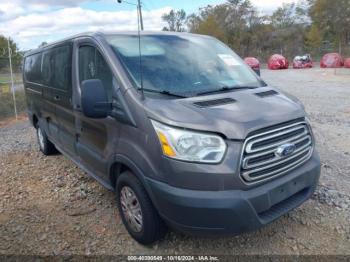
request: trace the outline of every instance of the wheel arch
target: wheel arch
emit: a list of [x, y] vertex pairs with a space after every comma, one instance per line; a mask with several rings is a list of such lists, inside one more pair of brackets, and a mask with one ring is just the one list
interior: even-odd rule
[[126, 156], [124, 155], [116, 155], [113, 162], [111, 164], [109, 170], [109, 177], [110, 183], [114, 191], [116, 190], [116, 183], [118, 176], [122, 174], [123, 172], [128, 170], [129, 171], [138, 179], [144, 188], [153, 205], [160, 216], [158, 201], [156, 199], [153, 193], [150, 185], [147, 181], [147, 179], [145, 175], [141, 169], [140, 169], [136, 163]]
[[117, 179], [119, 175], [128, 170], [134, 174], [140, 181], [148, 192], [147, 184], [145, 182], [145, 177], [142, 171], [132, 160], [127, 157], [119, 154], [114, 157], [114, 161], [110, 164], [109, 173], [109, 178], [111, 186], [115, 189]]

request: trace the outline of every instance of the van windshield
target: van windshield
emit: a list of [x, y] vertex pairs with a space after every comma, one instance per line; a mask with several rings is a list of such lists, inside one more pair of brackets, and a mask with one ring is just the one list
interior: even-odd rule
[[[254, 88], [262, 86], [263, 82], [249, 68], [232, 50], [219, 41], [213, 38], [184, 34], [173, 35], [141, 35], [141, 53], [143, 85], [144, 89], [146, 90], [187, 97], [223, 90], [233, 90], [236, 88]], [[108, 35], [107, 40], [129, 75], [136, 88], [140, 88], [141, 79], [138, 36], [136, 35]]]

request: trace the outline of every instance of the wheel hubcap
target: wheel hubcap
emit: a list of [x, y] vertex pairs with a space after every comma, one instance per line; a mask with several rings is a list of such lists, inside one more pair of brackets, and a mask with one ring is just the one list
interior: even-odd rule
[[37, 130], [39, 145], [42, 150], [44, 147], [44, 136], [42, 132], [41, 128], [38, 128]]
[[125, 186], [121, 189], [120, 196], [120, 201], [123, 213], [124, 216], [127, 222], [132, 229], [132, 230], [136, 232], [140, 232], [142, 230], [143, 222], [142, 212], [140, 204], [134, 192], [130, 187], [126, 186]]

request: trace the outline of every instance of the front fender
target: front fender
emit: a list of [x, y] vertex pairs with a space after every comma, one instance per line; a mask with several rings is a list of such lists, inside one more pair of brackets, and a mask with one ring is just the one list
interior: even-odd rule
[[110, 178], [110, 182], [114, 189], [115, 191], [115, 185], [114, 181], [118, 178], [116, 177], [113, 171], [113, 167], [116, 165], [123, 165], [127, 167], [139, 180], [145, 189], [153, 204], [157, 207], [157, 202], [150, 186], [144, 173], [140, 167], [132, 160], [128, 157], [122, 154], [116, 154], [114, 158], [114, 162], [110, 162], [110, 171], [111, 169]]

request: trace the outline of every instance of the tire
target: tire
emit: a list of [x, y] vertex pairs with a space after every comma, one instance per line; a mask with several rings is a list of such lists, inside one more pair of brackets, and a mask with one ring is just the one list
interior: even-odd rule
[[[135, 240], [141, 244], [145, 245], [149, 245], [164, 237], [167, 231], [166, 225], [165, 224], [154, 207], [150, 199], [140, 181], [131, 173], [132, 172], [127, 171], [124, 172], [118, 177], [116, 187], [116, 199], [118, 209], [124, 225], [129, 233]], [[121, 194], [132, 192], [139, 204], [140, 209], [141, 213], [141, 220], [139, 216], [135, 221], [142, 221], [141, 225], [137, 222], [138, 226], [132, 226], [131, 221], [127, 216], [128, 216], [125, 211], [125, 200], [123, 204], [123, 201], [126, 197]], [[124, 204], [124, 210], [122, 209]], [[132, 191], [127, 191], [130, 189]], [[138, 205], [134, 205], [134, 207]]]
[[40, 151], [45, 155], [51, 155], [58, 152], [57, 151], [57, 150], [52, 142], [50, 142], [45, 132], [40, 126], [41, 125], [37, 125], [36, 130], [38, 143]]

